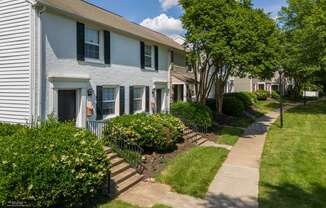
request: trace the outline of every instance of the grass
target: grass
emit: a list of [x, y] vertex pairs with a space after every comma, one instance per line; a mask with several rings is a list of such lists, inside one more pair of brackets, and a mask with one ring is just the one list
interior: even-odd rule
[[242, 129], [233, 127], [224, 127], [219, 130], [218, 131], [218, 136], [217, 143], [222, 144], [230, 145], [234, 145], [238, 140], [241, 135], [242, 135], [244, 131]]
[[297, 107], [285, 113], [285, 127], [280, 129], [277, 121], [272, 127], [269, 132], [262, 160], [259, 199], [260, 208], [272, 208], [276, 207], [289, 208], [295, 207], [298, 208], [317, 208], [326, 207], [326, 112], [326, 101], [299, 107]]
[[196, 197], [204, 197], [207, 191], [209, 186], [218, 170], [226, 158], [228, 151], [224, 149], [212, 147], [198, 147], [182, 153], [173, 159], [169, 161], [166, 168], [157, 178], [158, 181], [168, 184], [178, 193], [190, 195]]
[[[99, 206], [99, 208], [140, 208], [140, 207], [129, 204], [118, 200], [114, 200], [106, 204]], [[151, 208], [171, 208], [171, 207], [164, 205], [157, 204], [159, 205], [155, 205]]]
[[265, 114], [269, 112], [278, 108], [279, 108], [279, 101], [278, 101], [274, 99], [269, 99], [265, 101], [258, 101], [258, 102], [254, 104], [255, 108], [261, 113]]

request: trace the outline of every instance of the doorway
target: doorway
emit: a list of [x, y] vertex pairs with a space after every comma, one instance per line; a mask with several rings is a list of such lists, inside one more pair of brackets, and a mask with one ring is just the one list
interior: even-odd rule
[[58, 117], [59, 121], [63, 122], [70, 121], [75, 121], [76, 119], [76, 91], [74, 90], [59, 90], [58, 93]]
[[162, 89], [156, 89], [156, 111], [157, 113], [161, 113], [162, 109]]

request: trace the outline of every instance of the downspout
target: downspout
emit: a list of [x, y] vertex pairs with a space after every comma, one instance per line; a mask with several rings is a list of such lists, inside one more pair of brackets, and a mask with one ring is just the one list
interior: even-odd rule
[[46, 11], [46, 7], [42, 5], [42, 6], [35, 8], [38, 10], [37, 15], [37, 34], [36, 38], [37, 44], [37, 89], [36, 93], [37, 97], [37, 119], [43, 119], [42, 114], [42, 101], [43, 87], [42, 89], [43, 83], [43, 79], [42, 81], [43, 75], [42, 71], [43, 67], [43, 43], [42, 24], [41, 15]]

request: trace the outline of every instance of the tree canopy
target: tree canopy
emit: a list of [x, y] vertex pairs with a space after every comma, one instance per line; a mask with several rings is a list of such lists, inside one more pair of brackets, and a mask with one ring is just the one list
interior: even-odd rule
[[190, 59], [194, 68], [200, 68], [200, 72], [205, 71], [209, 74], [209, 81], [205, 82], [207, 84], [215, 83], [215, 88], [219, 113], [221, 113], [225, 85], [230, 76], [238, 76], [240, 77], [249, 76], [265, 78], [270, 78], [279, 67], [279, 57], [280, 53], [279, 34], [275, 21], [261, 10], [252, 8], [251, 1], [247, 0], [180, 0], [180, 3], [184, 9], [185, 13], [182, 19], [184, 27], [187, 31], [186, 36], [186, 46], [188, 46]]

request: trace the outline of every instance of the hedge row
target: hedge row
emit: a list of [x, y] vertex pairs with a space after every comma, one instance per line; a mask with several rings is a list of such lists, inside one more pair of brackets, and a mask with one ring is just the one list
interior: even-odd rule
[[151, 115], [141, 114], [136, 114], [134, 115], [126, 115], [115, 118], [109, 121], [104, 132], [104, 136], [105, 142], [109, 144], [113, 140], [118, 139], [122, 137], [128, 140], [134, 141], [139, 145], [146, 150], [155, 151], [166, 151], [175, 148], [176, 145], [182, 138], [183, 129], [185, 128], [183, 124], [179, 119], [174, 117], [170, 115], [160, 114]]
[[171, 105], [171, 114], [181, 119], [184, 123], [190, 127], [207, 128], [211, 127], [213, 124], [213, 114], [212, 110], [208, 107], [207, 106], [196, 103], [190, 102], [178, 102]]
[[75, 128], [72, 124], [64, 123], [60, 123], [54, 120], [50, 120], [35, 128], [27, 128], [20, 126], [5, 124], [0, 124], [0, 177], [0, 207], [5, 207], [12, 202], [20, 202], [29, 207], [82, 207], [100, 192], [105, 184], [109, 171], [109, 162], [105, 153], [101, 142], [93, 135], [88, 131]]

